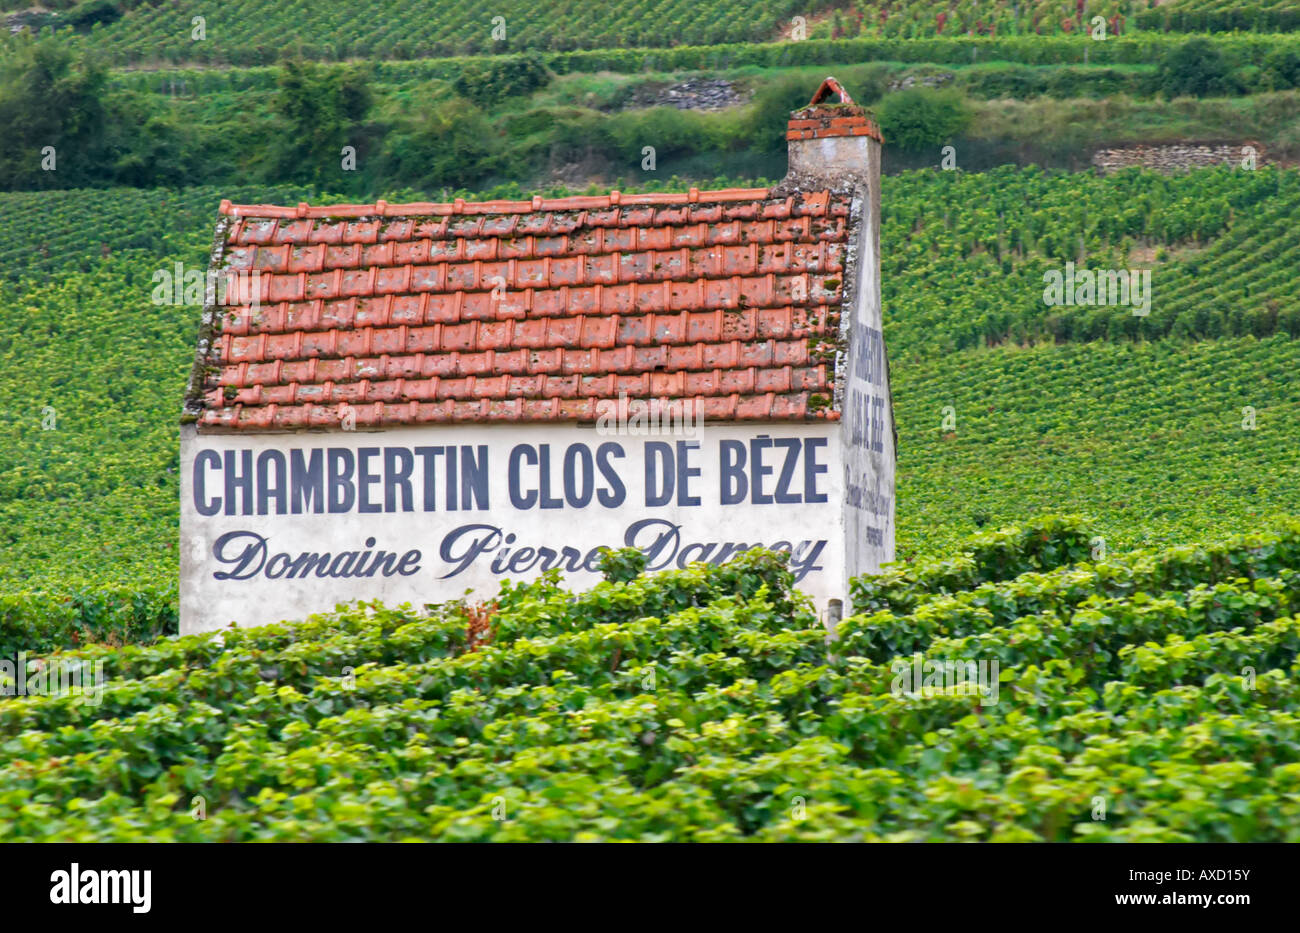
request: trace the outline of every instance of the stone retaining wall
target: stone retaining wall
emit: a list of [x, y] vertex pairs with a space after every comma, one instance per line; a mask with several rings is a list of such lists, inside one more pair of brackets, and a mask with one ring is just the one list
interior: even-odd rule
[[1240, 167], [1249, 153], [1248, 147], [1253, 147], [1256, 166], [1265, 164], [1261, 148], [1256, 143], [1245, 142], [1238, 144], [1179, 144], [1155, 146], [1141, 146], [1100, 150], [1093, 154], [1091, 161], [1094, 166], [1106, 172], [1132, 166], [1146, 167], [1166, 172], [1172, 172], [1222, 164], [1229, 164]]

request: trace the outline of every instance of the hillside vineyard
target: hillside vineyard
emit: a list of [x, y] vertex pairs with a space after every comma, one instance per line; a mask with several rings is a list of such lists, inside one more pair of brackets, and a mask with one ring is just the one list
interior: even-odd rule
[[1300, 133], [1300, 0], [554, 0], [550, 3], [317, 0], [7, 0], [0, 45], [0, 842], [60, 842], [22, 851], [5, 907], [190, 916], [197, 879], [238, 879], [202, 910], [301, 923], [315, 909], [338, 925], [349, 898], [314, 896], [322, 872], [344, 868], [358, 911], [417, 906], [432, 870], [388, 846], [348, 860], [321, 848], [154, 847], [157, 842], [781, 842], [1206, 843], [1173, 859], [1112, 845], [866, 850], [865, 874], [897, 900], [987, 902], [1000, 918], [1140, 905], [1264, 907], [1288, 898], [1282, 850], [1236, 843], [1300, 842]]
[[[489, 598], [506, 576], [545, 573], [563, 562], [575, 587], [598, 582], [592, 556], [600, 546], [638, 549], [651, 570], [740, 552], [762, 541], [789, 555], [801, 585], [830, 616], [846, 601], [850, 578], [894, 559], [894, 430], [879, 294], [880, 130], [835, 78], [829, 76], [787, 121], [788, 172], [771, 187], [507, 200], [279, 206], [222, 202], [209, 269], [215, 281], [259, 275], [233, 306], [205, 304], [181, 423], [181, 630], [186, 633], [274, 621], [309, 600]], [[362, 537], [411, 557], [410, 571], [357, 578], [312, 555], [350, 553]], [[667, 425], [672, 440], [643, 439], [631, 408], [691, 409], [694, 417]]]
[[[1248, 530], [1269, 514], [1299, 508], [1281, 433], [1300, 416], [1287, 387], [1300, 327], [1300, 310], [1287, 303], [1291, 247], [1284, 230], [1300, 193], [1294, 170], [1202, 170], [1172, 177], [1134, 170], [1099, 178], [1009, 167], [987, 174], [916, 172], [883, 178], [882, 286], [894, 373], [900, 452], [899, 494], [914, 504], [899, 516], [899, 546], [907, 556], [946, 554], [985, 521], [1000, 525], [1068, 503], [1094, 515], [1110, 548], [1182, 543], [1220, 532]], [[166, 444], [172, 411], [165, 399], [188, 367], [190, 327], [174, 307], [138, 305], [131, 281], [149, 283], [151, 270], [206, 254], [198, 221], [223, 192], [199, 188], [179, 192], [109, 191], [0, 194], [0, 253], [9, 274], [28, 273], [0, 294], [0, 346], [32, 348], [25, 375], [4, 388], [10, 427], [32, 455], [67, 464], [57, 478], [29, 470], [30, 457], [0, 450], [0, 480], [10, 537], [0, 575], [21, 591], [54, 589], [50, 596], [22, 597], [24, 605], [59, 605], [63, 585], [137, 593], [166, 620], [167, 589], [175, 587], [177, 548], [166, 543], [178, 511], [179, 475], [148, 453]], [[1042, 307], [1042, 269], [1053, 267], [1058, 229], [1081, 229], [1090, 255], [1117, 250], [1116, 216], [1133, 234], [1173, 250], [1155, 280], [1159, 296], [1148, 318], [1136, 318], [1127, 309]], [[60, 233], [42, 252], [40, 212], [75, 210], [91, 240]], [[244, 189], [244, 201], [293, 201], [304, 191]], [[1243, 407], [1259, 411], [1258, 431], [1242, 431]], [[956, 436], [940, 430], [946, 405], [954, 406]], [[1180, 257], [1179, 243], [1205, 243], [1194, 256]], [[1028, 304], [1013, 314], [1006, 301], [1022, 294]], [[58, 430], [41, 429], [52, 406]], [[999, 277], [1002, 264], [1012, 268], [1014, 285]], [[1184, 432], [1173, 449], [1164, 445], [1175, 429]], [[981, 469], [991, 456], [1000, 466], [992, 475]], [[89, 240], [112, 246], [107, 260]], [[97, 605], [131, 606], [106, 595]], [[1053, 347], [1041, 331], [1060, 334]], [[1128, 331], [1151, 338], [1135, 344]], [[1143, 476], [1142, 496], [1130, 495]]]

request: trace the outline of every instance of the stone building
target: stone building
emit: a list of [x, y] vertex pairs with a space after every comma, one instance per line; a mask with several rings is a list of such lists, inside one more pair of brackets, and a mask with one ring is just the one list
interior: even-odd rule
[[894, 559], [894, 438], [888, 368], [882, 337], [879, 272], [880, 134], [869, 115], [829, 78], [808, 106], [790, 115], [788, 175], [776, 187], [508, 201], [327, 206], [222, 205], [211, 260], [215, 283], [203, 318], [181, 432], [182, 632], [293, 619], [353, 598], [419, 603], [496, 592], [501, 582], [558, 568], [572, 586], [594, 584], [602, 546], [641, 548], [652, 570], [723, 561], [757, 544], [788, 552], [799, 584], [824, 608], [847, 595], [847, 579]]

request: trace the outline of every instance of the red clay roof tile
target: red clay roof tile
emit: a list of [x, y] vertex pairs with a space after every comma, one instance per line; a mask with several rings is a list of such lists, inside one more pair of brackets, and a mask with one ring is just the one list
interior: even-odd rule
[[839, 417], [831, 404], [834, 377], [809, 349], [831, 347], [837, 337], [849, 211], [849, 197], [823, 191], [773, 199], [765, 188], [670, 194], [608, 195], [514, 201], [283, 207], [221, 203], [230, 223], [217, 271], [257, 270], [260, 307], [223, 308], [220, 336], [211, 342], [215, 375], [205, 387], [200, 429], [274, 430], [340, 426], [348, 409], [360, 426], [484, 421], [594, 420], [605, 406], [646, 398], [698, 400], [707, 419], [802, 420]]

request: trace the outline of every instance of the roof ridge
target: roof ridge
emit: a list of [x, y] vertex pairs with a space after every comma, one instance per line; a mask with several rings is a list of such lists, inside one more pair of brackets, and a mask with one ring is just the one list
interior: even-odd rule
[[772, 188], [728, 188], [702, 191], [693, 187], [686, 192], [651, 192], [626, 195], [614, 189], [604, 195], [575, 195], [557, 198], [535, 196], [528, 200], [493, 200], [471, 201], [460, 198], [450, 202], [418, 202], [393, 205], [382, 199], [370, 204], [344, 204], [313, 206], [303, 201], [294, 207], [266, 204], [234, 204], [228, 198], [221, 201], [219, 210], [222, 215], [259, 219], [388, 216], [444, 216], [466, 214], [529, 213], [539, 211], [604, 210], [624, 206], [720, 203], [770, 199]]

